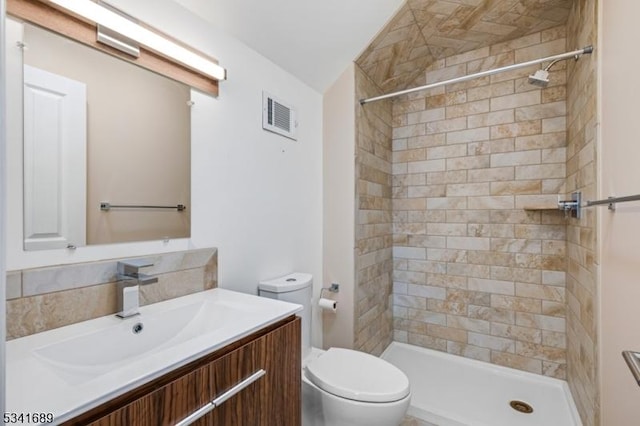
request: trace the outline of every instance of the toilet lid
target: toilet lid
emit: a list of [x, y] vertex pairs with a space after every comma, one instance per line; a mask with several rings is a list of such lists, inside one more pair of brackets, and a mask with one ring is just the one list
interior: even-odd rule
[[357, 351], [339, 348], [332, 348], [307, 365], [308, 379], [321, 389], [334, 395], [348, 399], [365, 402], [392, 402], [405, 398], [410, 392], [408, 379], [402, 371], [386, 361], [372, 355]]

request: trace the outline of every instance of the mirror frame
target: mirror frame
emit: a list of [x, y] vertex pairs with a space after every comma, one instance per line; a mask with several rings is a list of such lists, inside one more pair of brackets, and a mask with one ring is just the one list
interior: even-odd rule
[[[141, 46], [139, 58], [134, 58], [106, 45], [96, 42], [97, 25], [64, 12], [43, 1], [37, 0], [6, 0], [7, 15], [33, 24], [52, 31], [71, 39], [157, 73], [178, 81], [216, 97], [218, 96], [218, 81], [211, 79], [178, 64]], [[189, 49], [194, 50], [173, 38], [172, 41], [180, 44]]]

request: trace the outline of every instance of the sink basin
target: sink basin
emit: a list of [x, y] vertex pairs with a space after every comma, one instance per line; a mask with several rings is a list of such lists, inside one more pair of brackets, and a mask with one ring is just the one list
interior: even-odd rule
[[68, 383], [78, 385], [108, 372], [131, 365], [134, 361], [178, 347], [183, 343], [196, 339], [205, 340], [224, 330], [256, 319], [257, 313], [250, 309], [250, 305], [225, 300], [205, 299], [166, 309], [160, 309], [161, 304], [140, 307], [140, 315], [124, 319], [113, 316], [104, 319], [109, 323], [104, 326], [33, 350], [33, 355], [51, 366], [53, 372]]
[[178, 338], [185, 327], [199, 315], [205, 303], [198, 302], [164, 312], [147, 315], [140, 315], [117, 322], [115, 324], [93, 332], [75, 337], [37, 349], [33, 353], [42, 359], [51, 363], [55, 366], [70, 368], [99, 367], [105, 367], [143, 355], [152, 350], [156, 350], [161, 347], [179, 343], [173, 340]]

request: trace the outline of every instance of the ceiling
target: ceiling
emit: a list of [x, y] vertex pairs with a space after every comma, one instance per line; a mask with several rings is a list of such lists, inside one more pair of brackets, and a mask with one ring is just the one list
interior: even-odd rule
[[423, 76], [425, 68], [437, 60], [453, 55], [509, 40], [567, 23], [566, 22], [574, 0], [408, 0], [356, 61], [366, 74], [370, 76], [384, 92], [403, 89], [412, 86], [417, 78]]
[[425, 68], [438, 59], [508, 40], [556, 26], [565, 24], [574, 0], [233, 0], [173, 0], [234, 36], [322, 94], [354, 59], [384, 92], [411, 87], [424, 73]]
[[400, 7], [404, 0], [173, 0], [232, 35], [322, 94], [363, 50]]

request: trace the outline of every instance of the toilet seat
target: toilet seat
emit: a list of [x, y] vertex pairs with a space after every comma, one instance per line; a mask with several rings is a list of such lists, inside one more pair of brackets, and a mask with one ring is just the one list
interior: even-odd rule
[[307, 376], [311, 382], [321, 389], [336, 396], [352, 400], [364, 402], [391, 402], [400, 400], [408, 396], [410, 391], [408, 378], [401, 370], [386, 361], [366, 353], [342, 348], [332, 348], [307, 364]]

